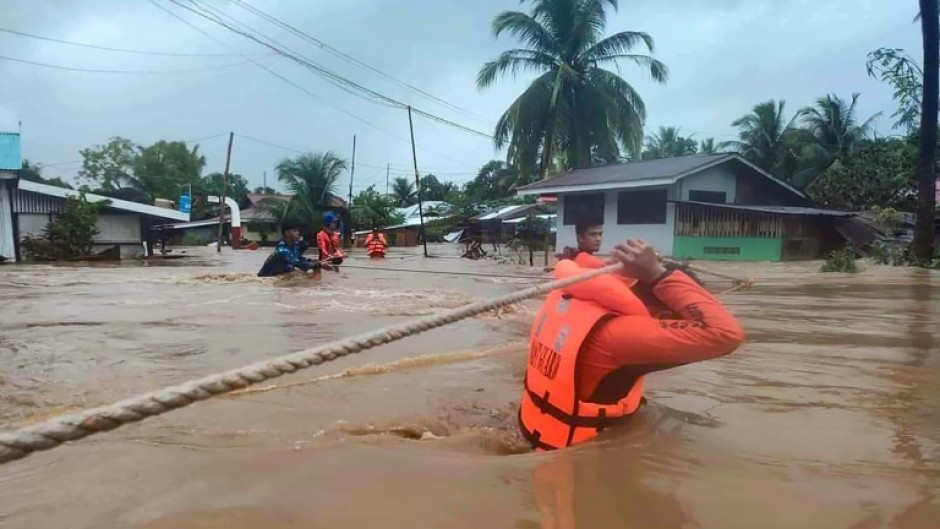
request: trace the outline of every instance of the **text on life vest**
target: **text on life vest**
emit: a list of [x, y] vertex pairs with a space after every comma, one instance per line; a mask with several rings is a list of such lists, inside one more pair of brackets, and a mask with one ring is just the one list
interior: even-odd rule
[[529, 364], [531, 368], [535, 369], [543, 376], [553, 381], [557, 375], [561, 360], [561, 355], [554, 350], [536, 340], [532, 340], [530, 348], [529, 359]]

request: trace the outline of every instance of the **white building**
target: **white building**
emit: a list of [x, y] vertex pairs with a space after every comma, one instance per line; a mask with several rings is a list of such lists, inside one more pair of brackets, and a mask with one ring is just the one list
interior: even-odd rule
[[836, 238], [831, 235], [837, 219], [853, 214], [817, 209], [804, 194], [735, 154], [724, 153], [634, 162], [572, 171], [519, 188], [517, 194], [558, 198], [557, 248], [577, 246], [575, 228], [576, 222], [588, 220], [604, 225], [604, 237], [600, 253], [609, 253], [614, 245], [629, 238], [645, 238], [663, 254], [684, 258], [768, 261], [818, 256]]

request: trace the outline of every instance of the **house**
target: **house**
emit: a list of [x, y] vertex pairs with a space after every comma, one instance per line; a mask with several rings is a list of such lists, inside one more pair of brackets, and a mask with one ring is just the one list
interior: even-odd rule
[[531, 218], [543, 219], [551, 223], [550, 229], [551, 233], [555, 233], [556, 215], [554, 206], [538, 204], [518, 204], [498, 207], [470, 218], [464, 229], [463, 238], [474, 238], [483, 243], [499, 244], [507, 242], [516, 236], [519, 228], [526, 219]]
[[575, 223], [591, 219], [604, 225], [604, 241], [600, 253], [609, 253], [614, 244], [629, 238], [645, 238], [663, 254], [682, 259], [757, 261], [774, 261], [818, 258], [830, 249], [846, 244], [837, 229], [856, 214], [816, 208], [803, 193], [737, 155], [725, 153], [633, 162], [572, 171], [519, 188], [517, 194], [558, 198], [557, 247], [576, 246]]
[[[23, 237], [41, 235], [53, 218], [61, 211], [66, 197], [79, 197], [79, 191], [20, 179], [19, 174], [22, 167], [22, 159], [20, 137], [18, 133], [0, 132], [0, 254], [7, 260], [21, 260], [20, 242]], [[98, 234], [95, 239], [93, 249], [97, 251], [116, 246], [120, 247], [122, 258], [133, 257], [144, 253], [144, 243], [149, 241], [150, 226], [170, 220], [177, 221], [189, 221], [189, 214], [174, 210], [86, 193], [87, 200], [91, 202], [106, 201], [97, 219]]]
[[[453, 205], [442, 201], [424, 201], [420, 210], [418, 204], [402, 208], [397, 208], [395, 212], [404, 218], [403, 223], [381, 227], [390, 246], [415, 246], [420, 242], [419, 234], [423, 212], [423, 220], [426, 227], [430, 225], [452, 218]], [[365, 238], [372, 229], [367, 229], [354, 232], [355, 246], [360, 247], [365, 247]]]

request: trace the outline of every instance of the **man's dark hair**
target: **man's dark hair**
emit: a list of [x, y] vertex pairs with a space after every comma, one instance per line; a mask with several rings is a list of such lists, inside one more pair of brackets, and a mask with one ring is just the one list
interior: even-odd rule
[[591, 227], [599, 226], [603, 226], [603, 222], [595, 219], [590, 219], [578, 221], [575, 225], [576, 235], [580, 236], [585, 234]]
[[295, 230], [293, 229], [299, 230], [300, 228], [297, 224], [289, 222], [284, 222], [281, 227], [281, 231], [282, 235], [286, 233], [289, 230]]

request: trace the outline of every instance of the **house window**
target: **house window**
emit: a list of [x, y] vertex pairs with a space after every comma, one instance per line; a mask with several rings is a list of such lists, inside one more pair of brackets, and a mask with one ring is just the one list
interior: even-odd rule
[[709, 191], [689, 190], [689, 200], [695, 202], [722, 204], [727, 203], [727, 197], [726, 192], [720, 191]]
[[740, 255], [740, 247], [704, 247], [703, 254], [708, 255]]
[[627, 191], [618, 194], [618, 209], [617, 214], [618, 224], [625, 225], [665, 224], [667, 211], [667, 190], [657, 190]]
[[602, 193], [594, 193], [590, 194], [585, 194], [569, 195], [564, 198], [564, 216], [563, 221], [564, 225], [573, 225], [583, 221], [590, 221], [599, 224], [603, 224], [604, 220], [604, 209], [605, 195]]

